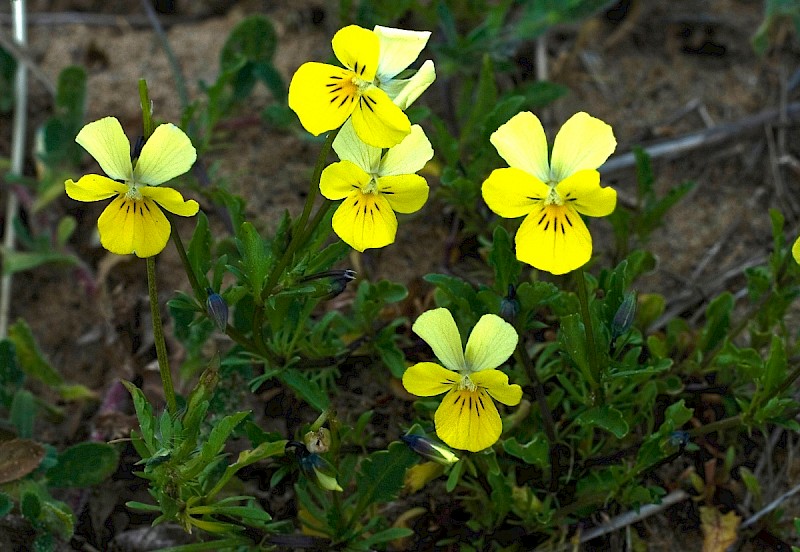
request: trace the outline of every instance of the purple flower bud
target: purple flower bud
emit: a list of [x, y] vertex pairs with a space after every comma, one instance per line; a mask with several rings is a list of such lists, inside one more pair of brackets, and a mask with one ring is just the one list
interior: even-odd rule
[[223, 298], [218, 294], [209, 288], [207, 289], [208, 297], [206, 303], [207, 314], [215, 324], [220, 331], [225, 331], [227, 326], [228, 314], [228, 307]]
[[426, 459], [444, 465], [450, 465], [459, 461], [459, 458], [449, 449], [443, 445], [438, 444], [420, 435], [411, 434], [402, 436], [401, 439], [415, 452]]

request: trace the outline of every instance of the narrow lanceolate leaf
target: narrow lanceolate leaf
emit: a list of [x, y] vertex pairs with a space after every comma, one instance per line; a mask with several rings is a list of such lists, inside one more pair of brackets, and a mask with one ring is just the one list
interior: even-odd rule
[[63, 378], [50, 364], [40, 351], [30, 328], [24, 320], [20, 319], [9, 328], [9, 338], [14, 344], [19, 366], [27, 375], [33, 377], [50, 386], [56, 386], [63, 383]]

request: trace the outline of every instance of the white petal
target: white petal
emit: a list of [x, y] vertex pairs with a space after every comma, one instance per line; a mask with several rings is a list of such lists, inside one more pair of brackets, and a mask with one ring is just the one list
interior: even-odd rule
[[355, 164], [365, 172], [369, 174], [376, 173], [379, 165], [382, 150], [364, 143], [357, 135], [349, 118], [342, 127], [334, 140], [333, 145], [334, 150], [342, 161], [349, 161]]
[[379, 177], [388, 176], [414, 174], [423, 168], [428, 161], [433, 157], [433, 149], [422, 128], [418, 125], [412, 125], [410, 134], [397, 145], [389, 149], [380, 163], [378, 171]]
[[377, 75], [378, 81], [385, 81], [394, 77], [413, 63], [424, 48], [431, 34], [429, 31], [413, 31], [379, 26], [375, 26], [374, 31], [378, 36], [380, 47]]

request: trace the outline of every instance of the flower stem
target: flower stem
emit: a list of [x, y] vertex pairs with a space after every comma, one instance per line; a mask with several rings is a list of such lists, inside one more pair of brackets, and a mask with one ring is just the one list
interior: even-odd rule
[[155, 345], [158, 359], [159, 369], [167, 405], [168, 411], [174, 414], [177, 408], [172, 378], [167, 356], [158, 298], [155, 269], [155, 257], [151, 256], [146, 258], [149, 297]]
[[602, 381], [591, 315], [589, 307], [586, 279], [584, 271], [582, 267], [575, 270], [575, 276], [577, 280], [576, 284], [581, 310], [581, 314], [584, 325], [588, 355], [589, 366], [593, 381], [591, 383], [595, 392], [599, 394], [602, 401]]
[[[177, 408], [173, 383], [167, 355], [163, 327], [160, 312], [156, 279], [155, 264], [155, 256], [146, 257], [148, 290], [154, 338], [160, 374], [168, 411], [174, 414]], [[149, 96], [147, 84], [145, 79], [140, 79], [138, 83], [143, 125], [143, 136], [145, 141], [152, 135], [154, 128], [152, 116], [152, 108]]]
[[[314, 226], [309, 226], [309, 230], [304, 231], [319, 190], [320, 179], [334, 140], [340, 129], [336, 129], [329, 132], [318, 157], [312, 177], [304, 208], [300, 217], [294, 225], [291, 240], [280, 260], [272, 270], [266, 284], [263, 289], [262, 298], [266, 298], [273, 290], [283, 272], [300, 246], [307, 240]], [[317, 225], [323, 217], [318, 212], [311, 225]]]
[[552, 493], [557, 491], [559, 479], [559, 456], [556, 441], [555, 427], [551, 412], [547, 404], [545, 392], [526, 347], [523, 339], [520, 339], [517, 346], [516, 353], [517, 360], [524, 366], [534, 387], [534, 394], [543, 422], [543, 428], [549, 443], [550, 464], [551, 464], [549, 489]]

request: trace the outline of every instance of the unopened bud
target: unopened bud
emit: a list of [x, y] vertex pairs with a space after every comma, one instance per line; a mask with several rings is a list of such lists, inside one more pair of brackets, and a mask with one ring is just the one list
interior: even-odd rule
[[402, 436], [401, 439], [415, 452], [428, 460], [444, 465], [452, 465], [460, 460], [453, 452], [443, 445], [438, 444], [420, 435], [411, 434]]
[[227, 326], [228, 314], [228, 307], [222, 296], [215, 292], [211, 288], [207, 288], [208, 297], [206, 303], [206, 307], [208, 316], [215, 324], [220, 331], [225, 331]]
[[342, 270], [331, 270], [309, 275], [304, 277], [299, 281], [304, 282], [316, 280], [328, 279], [314, 295], [323, 300], [330, 300], [342, 293], [346, 288], [349, 282], [353, 281], [357, 274], [354, 270], [348, 269]]
[[516, 297], [516, 288], [509, 283], [507, 295], [501, 300], [500, 309], [500, 317], [508, 323], [513, 325], [520, 310], [520, 304]]
[[636, 297], [634, 292], [627, 292], [612, 321], [611, 327], [612, 333], [612, 339], [615, 339], [628, 331], [632, 326], [635, 318], [636, 308]]
[[318, 429], [317, 431], [309, 431], [304, 437], [304, 442], [310, 453], [323, 453], [329, 450], [331, 438], [329, 429], [323, 427]]
[[318, 454], [310, 453], [301, 458], [299, 463], [302, 470], [307, 477], [315, 482], [320, 488], [330, 491], [336, 491], [340, 492], [343, 490], [336, 479], [336, 472], [333, 466], [324, 458]]

